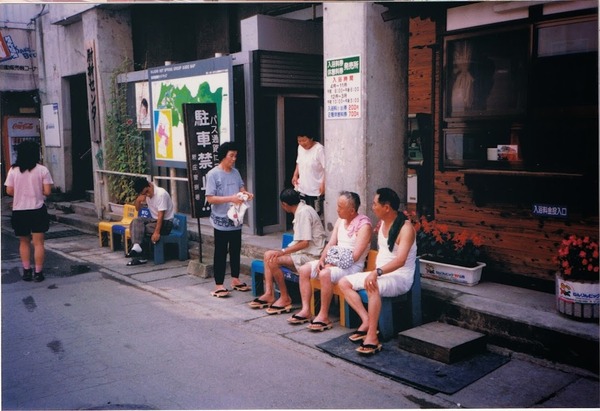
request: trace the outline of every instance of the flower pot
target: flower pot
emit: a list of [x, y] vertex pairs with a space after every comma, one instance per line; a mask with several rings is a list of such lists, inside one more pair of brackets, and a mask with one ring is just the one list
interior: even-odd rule
[[480, 281], [481, 277], [482, 271], [486, 264], [479, 261], [477, 267], [467, 267], [443, 263], [427, 260], [420, 256], [420, 272], [422, 277], [434, 279], [448, 282], [470, 286], [476, 285]]
[[563, 315], [569, 318], [580, 320], [588, 321], [599, 320], [600, 291], [600, 281], [591, 281], [567, 279], [557, 272], [556, 277], [556, 309]]

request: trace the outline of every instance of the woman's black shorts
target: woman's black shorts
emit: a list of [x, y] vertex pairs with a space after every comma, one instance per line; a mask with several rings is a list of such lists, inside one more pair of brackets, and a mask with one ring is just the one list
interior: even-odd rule
[[43, 233], [49, 231], [49, 217], [46, 206], [44, 204], [40, 209], [30, 210], [13, 210], [11, 221], [12, 227], [17, 237], [30, 235], [32, 233]]

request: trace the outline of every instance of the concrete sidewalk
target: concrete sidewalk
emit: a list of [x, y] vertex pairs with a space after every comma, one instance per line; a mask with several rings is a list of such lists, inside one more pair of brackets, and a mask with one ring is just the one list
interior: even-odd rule
[[[599, 370], [599, 341], [600, 329], [598, 323], [582, 322], [563, 317], [556, 311], [554, 294], [483, 281], [474, 287], [453, 284], [422, 278], [422, 303], [424, 322], [439, 321], [484, 333], [491, 344], [556, 362], [587, 369], [597, 374]], [[74, 202], [65, 204], [49, 204], [53, 220], [76, 227], [96, 235], [98, 221], [94, 204], [85, 202]], [[260, 259], [266, 249], [279, 249], [281, 245], [281, 233], [260, 236], [243, 233], [242, 248], [242, 272], [248, 274], [252, 259]], [[210, 267], [213, 247], [213, 232], [207, 219], [200, 219], [200, 227], [202, 242], [202, 261]], [[188, 231], [190, 238], [190, 260], [199, 261], [199, 229], [196, 220], [188, 218]], [[141, 272], [152, 271], [151, 266], [141, 268]], [[565, 347], [579, 347], [575, 351]], [[133, 275], [134, 280], [144, 277]], [[7, 207], [3, 201], [3, 211]]]
[[[316, 350], [315, 345], [349, 332], [336, 321], [333, 329], [323, 333], [311, 333], [300, 327], [293, 327], [286, 323], [287, 315], [269, 316], [262, 310], [252, 310], [245, 304], [253, 298], [251, 293], [233, 292], [231, 298], [219, 299], [209, 296], [214, 283], [213, 278], [201, 278], [187, 274], [189, 261], [169, 260], [163, 265], [148, 264], [129, 268], [123, 251], [112, 252], [106, 247], [98, 247], [97, 231], [93, 227], [83, 228], [80, 217], [71, 216], [80, 220], [78, 224], [68, 225], [58, 222], [52, 224], [51, 232], [76, 234], [46, 240], [46, 247], [82, 265], [95, 264], [101, 267], [100, 272], [115, 279], [190, 308], [206, 310], [221, 318], [232, 318], [243, 327], [246, 323], [264, 327], [264, 331]], [[599, 408], [598, 373], [509, 350], [496, 345], [493, 339], [487, 349], [511, 357], [511, 361], [467, 387], [452, 395], [437, 394], [431, 406], [484, 408], [515, 407], [582, 407]], [[489, 283], [482, 283], [475, 287], [462, 287], [423, 279], [424, 297], [424, 308], [429, 304], [448, 304], [456, 310], [473, 311], [482, 319], [496, 318], [496, 325], [510, 320], [512, 329], [506, 328], [502, 332], [520, 334], [518, 323], [527, 328], [533, 337], [540, 329], [558, 334], [560, 343], [567, 347], [566, 339], [575, 337], [595, 344], [597, 356], [598, 325], [576, 322], [560, 317], [553, 309], [553, 295]], [[251, 246], [259, 250], [279, 241], [279, 235], [261, 238]], [[2, 212], [2, 229], [10, 232], [9, 213]], [[244, 242], [251, 243], [255, 241], [254, 237], [244, 235]], [[248, 274], [242, 274], [242, 280], [249, 284]], [[63, 216], [55, 216], [56, 220], [64, 222]], [[79, 233], [73, 230], [74, 225], [79, 228]], [[229, 287], [229, 275], [225, 284]]]

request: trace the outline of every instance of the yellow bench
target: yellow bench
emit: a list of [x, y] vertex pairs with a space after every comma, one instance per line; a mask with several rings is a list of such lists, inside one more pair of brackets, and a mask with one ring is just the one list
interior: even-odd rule
[[[337, 296], [339, 301], [340, 325], [347, 327], [348, 325], [346, 318], [346, 311], [345, 307], [346, 305], [344, 296], [338, 285], [334, 283], [333, 291], [333, 295]], [[317, 277], [311, 280], [311, 285], [313, 290], [310, 303], [310, 307], [312, 315], [315, 316], [316, 314], [316, 309], [315, 292], [321, 289], [320, 281]], [[370, 250], [367, 256], [365, 263], [365, 271], [371, 271], [375, 269], [375, 263], [378, 252], [377, 250]]]
[[114, 244], [113, 231], [112, 229], [114, 225], [119, 225], [128, 227], [133, 219], [137, 216], [137, 212], [135, 206], [130, 204], [125, 204], [123, 210], [123, 216], [121, 221], [115, 222], [105, 221], [101, 221], [98, 225], [98, 230], [100, 246], [103, 247], [105, 243], [105, 238], [108, 239], [108, 245], [113, 252], [114, 250]]

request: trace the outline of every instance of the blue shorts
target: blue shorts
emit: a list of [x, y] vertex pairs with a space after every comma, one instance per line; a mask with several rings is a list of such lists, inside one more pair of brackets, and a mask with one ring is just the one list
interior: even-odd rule
[[11, 224], [16, 236], [20, 237], [24, 236], [28, 236], [32, 233], [43, 233], [49, 231], [49, 217], [46, 206], [44, 204], [40, 209], [30, 210], [13, 210], [11, 220]]

